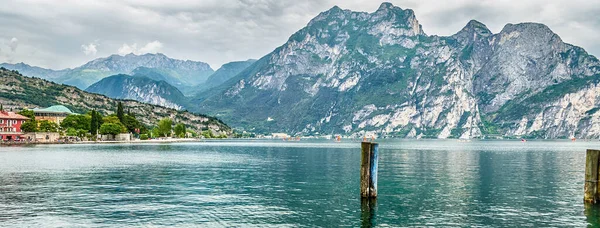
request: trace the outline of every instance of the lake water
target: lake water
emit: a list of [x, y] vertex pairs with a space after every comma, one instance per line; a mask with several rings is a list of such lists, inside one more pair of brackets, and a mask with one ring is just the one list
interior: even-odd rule
[[378, 200], [374, 202], [361, 202], [359, 191], [360, 144], [356, 142], [305, 141], [299, 142], [265, 141], [230, 141], [171, 144], [86, 145], [45, 145], [14, 147], [0, 147], [0, 227], [62, 227], [101, 226], [121, 227], [136, 226], [206, 226], [249, 227], [286, 226], [320, 227], [343, 226], [357, 227], [382, 226], [574, 226], [599, 225], [600, 209], [583, 207], [585, 149], [600, 148], [600, 142], [534, 141], [523, 143], [516, 141], [474, 141], [465, 143], [449, 140], [380, 140]]

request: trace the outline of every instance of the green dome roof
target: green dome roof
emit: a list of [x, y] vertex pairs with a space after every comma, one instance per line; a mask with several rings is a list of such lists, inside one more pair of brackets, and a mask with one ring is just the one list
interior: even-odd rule
[[35, 112], [47, 112], [62, 113], [66, 113], [73, 114], [73, 112], [69, 109], [66, 107], [62, 105], [56, 105], [46, 108], [42, 109], [36, 108], [32, 110]]

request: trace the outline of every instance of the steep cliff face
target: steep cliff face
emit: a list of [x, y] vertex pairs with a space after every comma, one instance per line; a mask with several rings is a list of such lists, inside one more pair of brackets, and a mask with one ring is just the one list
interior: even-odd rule
[[124, 75], [116, 75], [105, 78], [87, 88], [86, 92], [98, 93], [112, 98], [121, 99], [127, 99], [136, 100], [142, 102], [180, 110], [186, 102], [187, 99], [178, 89], [164, 81], [158, 81], [142, 76], [134, 76]]
[[384, 2], [374, 13], [354, 12], [335, 7], [320, 14], [294, 35], [286, 43], [258, 61], [221, 87], [196, 98], [194, 108], [212, 113], [236, 126], [264, 132], [283, 131], [300, 134], [333, 134], [362, 135], [368, 134], [404, 137], [464, 138], [481, 137], [488, 135], [527, 136], [547, 138], [568, 137], [600, 137], [594, 102], [589, 102], [596, 80], [600, 71], [598, 60], [580, 48], [565, 43], [545, 25], [532, 23], [509, 24], [495, 35], [482, 23], [472, 20], [457, 34], [447, 37], [426, 35], [411, 9], [404, 10]]

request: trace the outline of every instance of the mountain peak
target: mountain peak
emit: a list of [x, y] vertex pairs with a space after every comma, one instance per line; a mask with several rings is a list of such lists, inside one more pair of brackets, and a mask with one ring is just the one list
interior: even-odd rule
[[335, 11], [333, 12], [338, 11], [342, 11], [342, 10], [339, 6], [335, 5], [330, 9], [327, 11]]
[[562, 42], [562, 39], [547, 26], [545, 24], [530, 22], [524, 22], [526, 23], [510, 24], [512, 23], [506, 24], [499, 34], [504, 37], [520, 37], [526, 40], [545, 40], [548, 42]]
[[544, 24], [532, 22], [523, 22], [525, 23], [521, 23], [515, 24], [509, 23], [504, 26], [501, 32], [502, 33], [506, 32], [519, 31], [523, 31], [528, 30], [537, 33], [550, 33], [554, 34], [554, 33], [549, 27]]
[[[383, 11], [388, 10], [396, 7], [391, 3], [389, 2], [383, 2], [379, 7], [377, 11]], [[398, 6], [397, 8], [399, 8]]]
[[383, 2], [380, 6], [374, 13], [374, 14], [379, 15], [385, 15], [392, 14], [401, 15], [405, 15], [405, 18], [414, 18], [415, 16], [414, 12], [410, 9], [406, 9], [406, 10], [399, 7], [395, 6], [391, 3], [387, 2]]
[[403, 9], [392, 4], [388, 2], [383, 2], [380, 6], [375, 12], [371, 14], [373, 21], [385, 22], [389, 22], [408, 28], [412, 30], [411, 35], [425, 35], [422, 29], [422, 27], [419, 23], [413, 10], [409, 9]]
[[462, 28], [459, 32], [452, 36], [462, 42], [464, 41], [467, 42], [471, 42], [480, 38], [485, 37], [492, 35], [492, 32], [488, 29], [486, 25], [476, 20], [470, 20], [463, 29]]
[[489, 31], [489, 30], [486, 25], [481, 22], [478, 21], [473, 19], [474, 20], [470, 20], [465, 27], [465, 28], [482, 29]]

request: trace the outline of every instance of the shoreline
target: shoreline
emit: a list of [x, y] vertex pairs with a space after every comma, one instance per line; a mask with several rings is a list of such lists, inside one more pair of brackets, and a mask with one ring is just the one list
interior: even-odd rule
[[[185, 143], [202, 142], [247, 141], [253, 142], [260, 141], [265, 141], [280, 142], [293, 143], [311, 141], [311, 139], [307, 139], [299, 141], [289, 141], [278, 139], [256, 138], [232, 138], [220, 139], [188, 138], [171, 138], [167, 139], [155, 139], [143, 140], [121, 141], [86, 141], [54, 142], [0, 142], [0, 147], [11, 146], [42, 145], [81, 145], [104, 144], [143, 144], [162, 143], [166, 144], [173, 143]], [[461, 143], [484, 142], [488, 141], [489, 142], [501, 141], [525, 143], [530, 142], [561, 141], [574, 143], [579, 142], [589, 143], [594, 142], [600, 142], [600, 140], [592, 139], [579, 140], [575, 141], [564, 139], [532, 139], [525, 142], [517, 139], [475, 139], [471, 140], [449, 139], [397, 139], [401, 141], [455, 141]], [[338, 141], [323, 139], [325, 141], [329, 141], [337, 143], [343, 142], [344, 143], [350, 142], [355, 143], [359, 143], [363, 141], [346, 140]], [[380, 139], [375, 142], [384, 143], [391, 139]]]
[[164, 139], [142, 140], [120, 141], [80, 141], [58, 142], [4, 142], [0, 143], [0, 146], [23, 145], [42, 145], [65, 144], [72, 144], [76, 145], [81, 144], [83, 145], [88, 144], [127, 144], [150, 143], [169, 143], [192, 142], [201, 142], [207, 139], [187, 139]]

